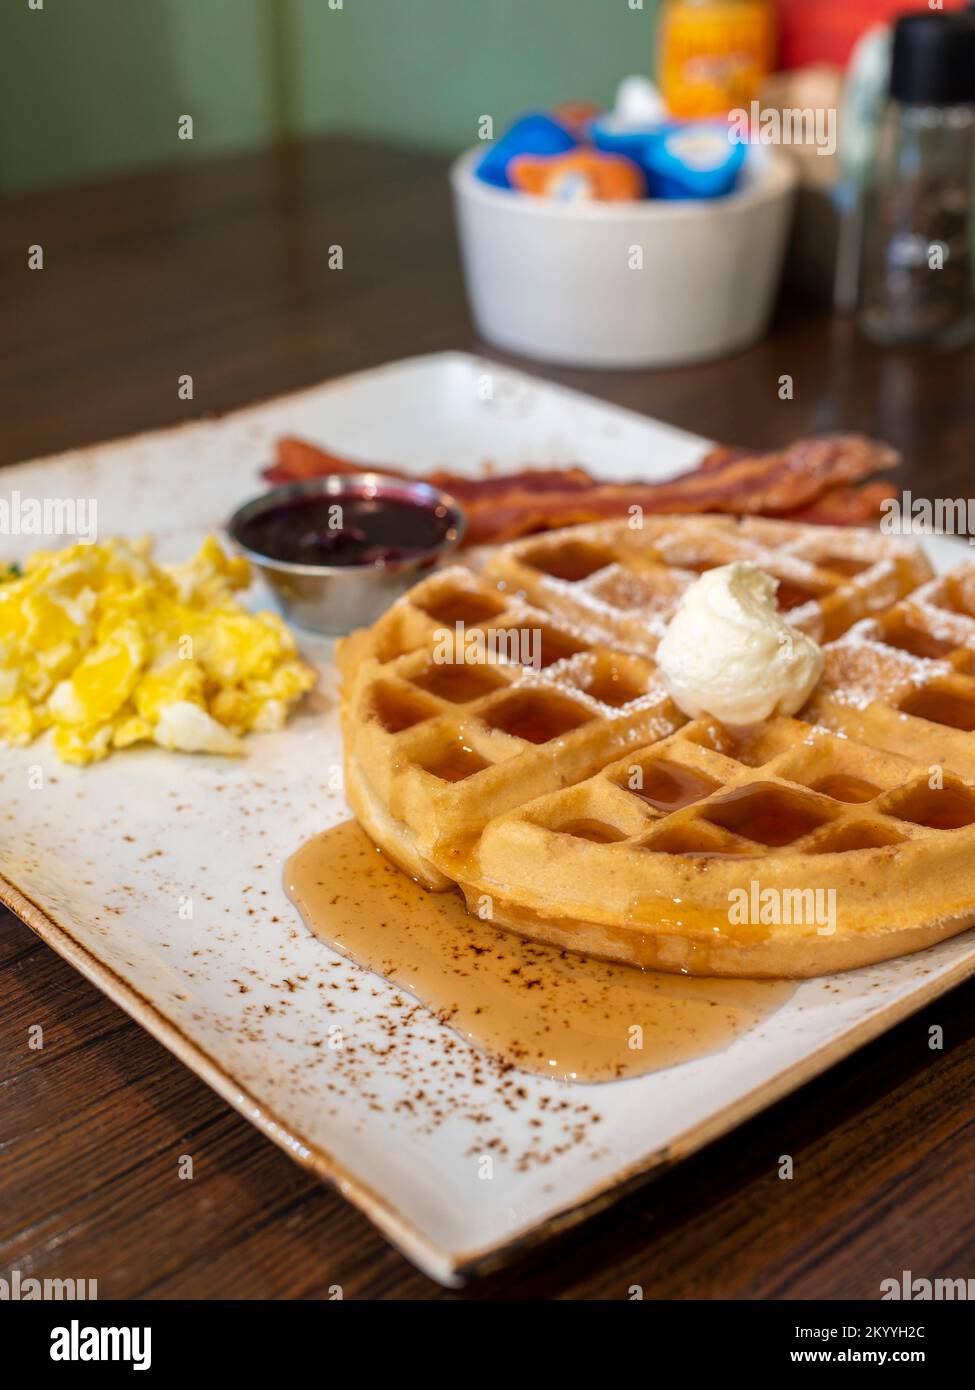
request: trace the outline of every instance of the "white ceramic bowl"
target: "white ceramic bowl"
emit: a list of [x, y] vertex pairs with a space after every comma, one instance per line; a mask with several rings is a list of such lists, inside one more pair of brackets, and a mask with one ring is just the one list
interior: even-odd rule
[[477, 179], [473, 171], [484, 147], [460, 155], [450, 170], [467, 288], [476, 326], [486, 340], [504, 349], [553, 363], [604, 368], [662, 366], [716, 357], [755, 341], [766, 330], [780, 276], [797, 177], [790, 161], [761, 147], [750, 148], [738, 191], [714, 201], [569, 204], [495, 188]]

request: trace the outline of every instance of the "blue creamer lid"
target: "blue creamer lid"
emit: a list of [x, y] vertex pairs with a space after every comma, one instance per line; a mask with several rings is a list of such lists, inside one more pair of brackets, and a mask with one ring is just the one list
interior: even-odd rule
[[732, 191], [746, 156], [745, 144], [734, 138], [727, 124], [716, 122], [691, 122], [670, 125], [646, 138], [640, 160], [647, 174], [650, 196], [665, 199], [704, 199], [722, 196]]
[[594, 120], [591, 129], [591, 137], [596, 147], [606, 152], [625, 155], [642, 165], [644, 148], [648, 140], [670, 124], [664, 120], [638, 123], [614, 113], [607, 113]]
[[577, 145], [578, 141], [565, 125], [547, 113], [539, 112], [526, 115], [514, 122], [494, 144], [490, 146], [476, 167], [475, 174], [481, 180], [500, 188], [511, 188], [507, 172], [508, 164], [513, 157], [523, 154], [538, 155], [553, 155], [563, 153]]

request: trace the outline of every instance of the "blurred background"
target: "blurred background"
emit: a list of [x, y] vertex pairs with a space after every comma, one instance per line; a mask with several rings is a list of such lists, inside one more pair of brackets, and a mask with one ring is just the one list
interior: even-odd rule
[[8, 193], [173, 161], [176, 113], [194, 114], [194, 156], [260, 147], [277, 140], [335, 131], [377, 135], [436, 148], [460, 148], [475, 141], [478, 115], [489, 111], [500, 126], [527, 108], [583, 95], [610, 103], [618, 78], [636, 66], [649, 70], [656, 4], [648, 0], [640, 10], [596, 0], [351, 0], [333, 9], [327, 0], [44, 0], [44, 13], [30, 12], [25, 0], [0, 11], [0, 85], [5, 105], [34, 113], [27, 127], [5, 120], [0, 129], [0, 188]]
[[[174, 151], [175, 114], [194, 114], [193, 157], [258, 148], [279, 140], [333, 132], [368, 134], [449, 151], [474, 143], [479, 115], [490, 112], [498, 130], [523, 111], [577, 98], [609, 106], [621, 75], [653, 69], [659, 0], [343, 0], [263, 0], [42, 0], [42, 11], [30, 10], [30, 0], [15, 0], [0, 9], [0, 93], [8, 117], [0, 123], [0, 192], [26, 191], [171, 162], [185, 151]], [[794, 67], [817, 61], [845, 62], [856, 38], [869, 24], [913, 7], [902, 0], [777, 0], [782, 65]], [[945, 8], [961, 8], [964, 0], [945, 0]]]
[[[31, 272], [5, 279], [6, 361], [0, 369], [4, 460], [215, 411], [400, 356], [460, 347], [487, 348], [696, 431], [717, 437], [775, 442], [831, 427], [883, 432], [902, 448], [919, 448], [926, 419], [940, 435], [924, 449], [970, 460], [964, 386], [974, 358], [928, 364], [929, 355], [971, 343], [975, 322], [972, 272], [975, 81], [971, 26], [932, 63], [927, 0], [6, 0], [0, 8], [0, 262]], [[839, 139], [757, 141], [754, 111], [743, 148], [733, 150], [728, 115], [755, 103], [762, 112], [830, 117]], [[618, 136], [636, 139], [627, 174], [640, 185], [607, 208], [596, 185], [629, 161]], [[710, 121], [713, 185], [701, 189], [701, 126]], [[171, 393], [177, 368], [197, 373], [193, 402]], [[524, 177], [545, 171], [546, 187], [511, 183], [525, 156]], [[914, 38], [894, 20], [907, 9], [922, 20]], [[801, 381], [793, 399], [776, 395], [783, 373]], [[193, 117], [192, 139], [179, 138], [180, 118]], [[968, 0], [944, 0], [944, 11], [965, 11]]]

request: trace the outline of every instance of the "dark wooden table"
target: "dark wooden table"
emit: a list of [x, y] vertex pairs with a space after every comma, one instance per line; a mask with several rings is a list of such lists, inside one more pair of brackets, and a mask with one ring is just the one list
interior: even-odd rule
[[[0, 390], [0, 464], [214, 413], [394, 358], [446, 348], [485, 348], [472, 332], [460, 281], [442, 160], [382, 145], [331, 141], [19, 200], [0, 208], [3, 332]], [[0, 918], [0, 1272], [98, 1278], [100, 1297], [314, 1297], [341, 1283], [346, 1297], [451, 1298], [392, 1251], [360, 1215], [289, 1160], [7, 913]], [[881, 1279], [908, 1269], [927, 1277], [975, 1276], [975, 983], [970, 983], [572, 1235], [461, 1296], [476, 1298], [622, 1298], [635, 1282], [652, 1298], [877, 1298]], [[975, 353], [882, 352], [863, 345], [850, 324], [790, 301], [761, 345], [714, 365], [651, 373], [530, 370], [712, 437], [769, 447], [818, 430], [859, 428], [888, 439], [905, 452], [904, 484], [919, 495], [967, 496], [975, 473]], [[194, 1182], [176, 1180], [176, 1158], [192, 1142]], [[177, 376], [194, 374], [195, 402], [177, 399]], [[44, 271], [27, 271], [27, 246], [44, 245]], [[326, 270], [325, 247], [343, 245], [344, 270]], [[44, 1051], [28, 1049], [28, 1028], [43, 1025]], [[778, 1159], [794, 1156], [794, 1180], [778, 1180]], [[778, 378], [794, 377], [794, 400], [778, 399]], [[944, 1050], [929, 1050], [929, 1027], [944, 1028]]]

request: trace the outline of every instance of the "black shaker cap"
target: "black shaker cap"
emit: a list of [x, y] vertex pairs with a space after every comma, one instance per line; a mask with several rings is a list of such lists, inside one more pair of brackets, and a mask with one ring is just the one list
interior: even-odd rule
[[945, 12], [924, 12], [903, 16], [895, 23], [890, 88], [891, 96], [899, 102], [942, 106], [975, 103], [975, 10]]

